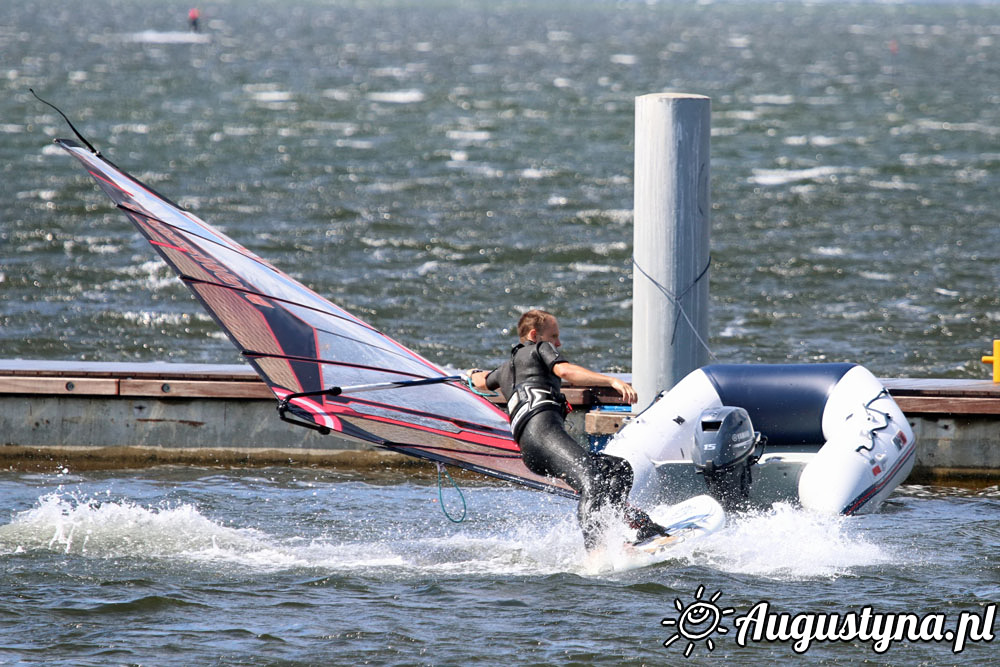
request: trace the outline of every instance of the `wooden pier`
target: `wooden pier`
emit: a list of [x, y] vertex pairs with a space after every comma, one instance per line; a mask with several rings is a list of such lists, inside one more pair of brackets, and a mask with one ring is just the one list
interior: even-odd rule
[[[0, 464], [15, 468], [110, 468], [173, 463], [208, 465], [312, 465], [356, 467], [422, 465], [416, 461], [358, 443], [297, 428], [277, 419], [275, 398], [249, 366], [154, 363], [120, 363], [0, 360]], [[881, 379], [911, 423], [918, 438], [917, 462], [909, 481], [977, 485], [1000, 483], [1000, 385], [987, 380], [915, 379]], [[573, 424], [581, 435], [601, 436], [616, 432], [629, 417], [628, 413], [603, 411], [598, 408], [619, 402], [604, 388], [566, 387], [565, 392], [574, 407]]]

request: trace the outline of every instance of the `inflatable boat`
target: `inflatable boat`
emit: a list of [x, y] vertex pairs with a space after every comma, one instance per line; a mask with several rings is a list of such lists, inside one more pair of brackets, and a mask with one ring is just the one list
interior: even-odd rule
[[915, 439], [911, 426], [887, 390], [867, 369], [855, 363], [778, 365], [710, 365], [694, 371], [628, 423], [606, 445], [604, 452], [627, 459], [636, 473], [631, 500], [640, 506], [679, 501], [707, 491], [730, 509], [766, 507], [777, 501], [793, 501], [810, 510], [848, 515], [875, 511], [909, 474], [915, 461]]

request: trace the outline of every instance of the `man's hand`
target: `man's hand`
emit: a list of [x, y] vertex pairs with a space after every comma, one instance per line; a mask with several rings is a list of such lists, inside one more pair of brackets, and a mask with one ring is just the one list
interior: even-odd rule
[[628, 404], [633, 404], [637, 402], [638, 398], [637, 392], [634, 389], [630, 384], [618, 378], [615, 378], [611, 381], [610, 386], [617, 391]]
[[474, 368], [465, 371], [464, 375], [469, 378], [470, 384], [479, 391], [485, 391], [488, 389], [486, 385], [486, 379], [490, 371]]

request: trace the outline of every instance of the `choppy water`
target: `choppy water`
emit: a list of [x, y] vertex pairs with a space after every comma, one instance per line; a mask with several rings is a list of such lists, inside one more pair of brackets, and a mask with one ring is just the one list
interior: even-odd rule
[[[1000, 496], [996, 488], [977, 492], [911, 487], [896, 496], [881, 514], [863, 517], [818, 517], [787, 507], [735, 519], [724, 531], [678, 551], [675, 559], [655, 568], [601, 572], [586, 565], [570, 501], [519, 489], [466, 488], [469, 517], [457, 526], [443, 516], [434, 485], [365, 480], [323, 472], [283, 469], [244, 471], [162, 468], [132, 473], [1, 474], [0, 487], [10, 513], [0, 527], [0, 662], [60, 664], [553, 664], [701, 664], [722, 659], [740, 664], [791, 658], [808, 663], [983, 664], [995, 660], [995, 644], [975, 641], [956, 655], [952, 642], [897, 641], [879, 655], [872, 640], [815, 643], [800, 657], [790, 641], [739, 641], [734, 620], [765, 600], [774, 614], [859, 613], [866, 604], [878, 613], [939, 614], [953, 631], [962, 613], [980, 615], [1000, 597], [1000, 575], [994, 557]], [[709, 650], [703, 636], [685, 660], [687, 638], [664, 648], [673, 631], [660, 621], [679, 617], [675, 604], [709, 599], [719, 591], [718, 608], [731, 608]], [[454, 490], [444, 493], [445, 505], [455, 514], [461, 507]]]
[[391, 3], [231, 1], [205, 7], [200, 37], [185, 32], [185, 9], [161, 2], [97, 0], [84, 12], [51, 0], [0, 7], [0, 129], [5, 357], [233, 361], [230, 346], [69, 158], [48, 144], [51, 136], [70, 134], [61, 119], [28, 95], [29, 86], [63, 107], [108, 156], [246, 245], [431, 358], [460, 366], [500, 358], [519, 308], [544, 304], [563, 316], [567, 351], [585, 363], [625, 371], [630, 364], [633, 97], [665, 90], [706, 94], [713, 100], [711, 348], [720, 361], [852, 360], [885, 375], [988, 377], [980, 361], [1000, 319], [1000, 243], [995, 206], [1000, 125], [996, 88], [1000, 9], [996, 4], [719, 4], [408, 2]]
[[[27, 94], [29, 86], [61, 106], [109, 157], [268, 259], [437, 362], [461, 367], [500, 359], [518, 309], [541, 304], [562, 315], [567, 354], [600, 369], [629, 370], [633, 98], [664, 90], [705, 94], [713, 98], [711, 348], [722, 362], [851, 360], [886, 376], [987, 377], [980, 361], [1000, 319], [1000, 234], [995, 206], [1000, 125], [997, 91], [1000, 7], [995, 4], [679, 3], [352, 2], [223, 0], [202, 7], [202, 35], [186, 33], [186, 5], [141, 0], [76, 3], [0, 3], [0, 338], [6, 358], [231, 362], [233, 349], [72, 160], [49, 144], [69, 131], [58, 117]], [[786, 507], [736, 521], [727, 531], [659, 568], [618, 572], [588, 571], [567, 502], [516, 489], [469, 488], [470, 519], [455, 527], [438, 511], [434, 487], [291, 470], [221, 471], [164, 468], [137, 472], [0, 475], [0, 493], [8, 512], [0, 528], [0, 662], [49, 664], [674, 663], [683, 660], [683, 641], [664, 649], [675, 600], [692, 603], [700, 585], [741, 616], [766, 599], [777, 613], [876, 611], [947, 615], [950, 626], [1000, 599], [1000, 575], [995, 564], [997, 493], [906, 487], [876, 516], [821, 519]], [[869, 641], [818, 643], [798, 657], [789, 641], [738, 643], [731, 632], [693, 646], [691, 664], [712, 660], [982, 664], [994, 658], [994, 645], [975, 644], [955, 655], [949, 642], [902, 641], [880, 656]]]

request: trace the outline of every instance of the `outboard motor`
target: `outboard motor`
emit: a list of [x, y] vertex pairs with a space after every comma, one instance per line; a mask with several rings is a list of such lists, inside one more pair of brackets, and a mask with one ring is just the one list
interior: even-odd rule
[[695, 430], [695, 442], [691, 457], [698, 473], [704, 475], [709, 494], [716, 498], [727, 510], [738, 510], [747, 503], [752, 482], [751, 469], [763, 453], [764, 439], [754, 431], [747, 411], [741, 407], [725, 406], [703, 411]]

